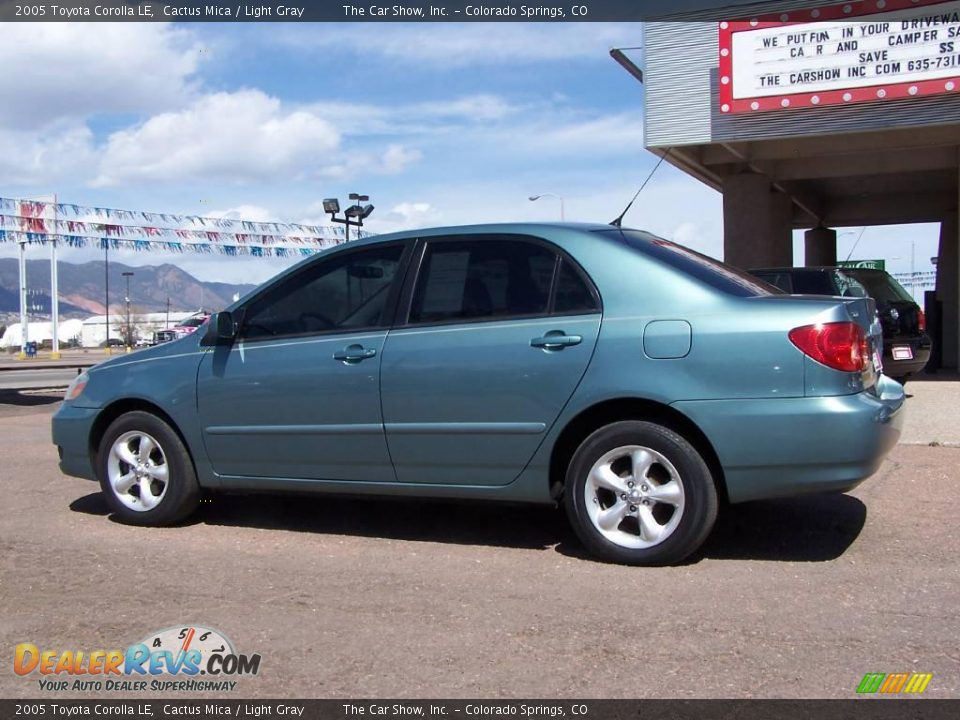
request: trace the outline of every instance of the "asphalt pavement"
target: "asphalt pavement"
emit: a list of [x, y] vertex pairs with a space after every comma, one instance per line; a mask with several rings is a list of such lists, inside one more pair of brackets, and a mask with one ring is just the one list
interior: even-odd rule
[[[9, 405], [0, 413], [0, 474], [4, 506], [0, 525], [0, 648], [31, 641], [44, 648], [93, 650], [125, 647], [158, 629], [196, 622], [224, 631], [240, 652], [262, 654], [261, 674], [240, 680], [234, 697], [669, 697], [851, 697], [866, 672], [932, 672], [926, 697], [956, 697], [960, 689], [960, 548], [956, 517], [960, 449], [919, 443], [897, 446], [877, 474], [855, 491], [728, 507], [702, 551], [679, 568], [628, 568], [586, 559], [561, 512], [549, 508], [322, 497], [214, 496], [188, 524], [174, 528], [145, 530], [112, 521], [94, 483], [60, 475], [48, 428], [57, 397], [22, 393], [33, 404]], [[8, 664], [0, 674], [0, 697], [38, 696], [38, 676], [16, 677]], [[909, 433], [928, 396], [957, 393], [957, 382], [921, 391], [919, 382], [909, 408]], [[47, 697], [94, 697], [77, 691]]]

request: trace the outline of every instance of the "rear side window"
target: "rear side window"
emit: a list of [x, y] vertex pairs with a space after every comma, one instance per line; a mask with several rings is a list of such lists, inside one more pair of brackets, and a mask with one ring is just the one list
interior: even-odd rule
[[557, 278], [553, 312], [560, 315], [599, 311], [599, 304], [595, 293], [575, 266], [569, 260], [563, 259]]
[[644, 232], [635, 230], [611, 230], [602, 232], [618, 236], [629, 245], [643, 253], [679, 270], [712, 287], [727, 294], [743, 297], [763, 296], [781, 294], [781, 290], [743, 271], [685, 247]]
[[843, 269], [844, 274], [852, 277], [865, 287], [870, 296], [877, 301], [890, 302], [915, 302], [913, 298], [894, 278], [884, 271], [880, 270], [854, 269]]
[[479, 240], [470, 241], [433, 242], [428, 244], [410, 311], [410, 323], [427, 323], [546, 314], [557, 257], [553, 251], [535, 243], [518, 241]]

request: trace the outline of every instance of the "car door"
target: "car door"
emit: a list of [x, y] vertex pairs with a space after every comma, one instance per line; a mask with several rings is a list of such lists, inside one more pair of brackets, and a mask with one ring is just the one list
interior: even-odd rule
[[380, 362], [388, 325], [393, 314], [409, 247], [402, 242], [342, 251], [311, 264], [253, 297], [239, 312], [238, 338], [231, 346], [218, 346], [201, 360], [197, 383], [198, 407], [208, 456], [215, 471], [221, 476], [282, 479], [396, 481], [383, 430], [379, 392]]
[[422, 254], [416, 279], [408, 281], [406, 317], [389, 334], [384, 347], [381, 383], [385, 429], [397, 476], [401, 482], [459, 485], [508, 485], [525, 467], [578, 384], [589, 363], [601, 325], [600, 298], [582, 270], [550, 244], [530, 237], [496, 235], [431, 238], [417, 251]]

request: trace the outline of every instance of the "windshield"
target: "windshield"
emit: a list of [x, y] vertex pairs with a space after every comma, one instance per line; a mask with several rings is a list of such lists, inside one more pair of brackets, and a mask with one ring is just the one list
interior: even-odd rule
[[202, 325], [206, 321], [207, 317], [195, 317], [193, 318], [189, 318], [181, 322], [180, 325], [182, 327], [198, 327]]
[[741, 270], [721, 262], [683, 246], [642, 231], [613, 229], [609, 231], [599, 231], [605, 234], [615, 234], [632, 247], [694, 277], [716, 289], [740, 297], [748, 297], [784, 294], [782, 290]]
[[859, 269], [843, 269], [842, 273], [851, 276], [863, 286], [874, 300], [885, 302], [915, 302], [913, 298], [893, 277], [883, 270]]

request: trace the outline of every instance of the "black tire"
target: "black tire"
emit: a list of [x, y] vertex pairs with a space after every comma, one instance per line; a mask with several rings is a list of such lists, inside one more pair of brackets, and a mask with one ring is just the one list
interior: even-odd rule
[[[162, 526], [174, 524], [189, 516], [197, 507], [200, 501], [200, 491], [193, 462], [186, 447], [177, 434], [165, 421], [150, 413], [141, 411], [132, 411], [122, 415], [112, 422], [101, 440], [97, 455], [97, 473], [105, 500], [118, 519], [125, 523], [146, 526]], [[123, 435], [145, 433], [158, 447], [161, 454], [153, 451], [152, 457], [166, 462], [152, 465], [166, 464], [166, 483], [151, 486], [162, 491], [158, 502], [152, 508], [137, 509], [129, 507], [120, 498], [110, 483], [110, 463], [118, 463], [119, 471], [135, 472], [135, 467], [120, 460], [111, 458], [112, 447]], [[140, 491], [138, 487], [125, 494], [126, 502], [136, 504]], [[131, 440], [134, 447], [141, 448], [135, 440]]]
[[901, 376], [892, 378], [893, 379], [897, 382], [904, 386], [906, 385], [910, 377], [910, 375], [903, 375], [905, 376]]
[[[700, 547], [714, 527], [718, 509], [717, 492], [711, 472], [698, 451], [683, 437], [669, 428], [651, 422], [621, 421], [606, 426], [594, 432], [577, 449], [567, 470], [564, 501], [568, 517], [577, 535], [591, 554], [603, 560], [630, 565], [666, 565], [680, 562]], [[656, 452], [674, 468], [683, 492], [682, 513], [679, 506], [664, 505], [664, 510], [670, 513], [667, 525], [674, 524], [671, 532], [662, 540], [648, 547], [626, 547], [606, 537], [589, 516], [585, 494], [589, 475], [595, 464], [618, 449], [635, 446]], [[639, 521], [626, 518], [614, 533], [620, 538], [621, 527], [627, 534], [633, 521], [639, 538]], [[602, 490], [593, 496], [593, 503], [603, 508]], [[670, 472], [665, 465], [654, 463], [657, 473]], [[649, 501], [651, 507], [657, 507], [657, 501]], [[676, 521], [672, 515], [681, 512]], [[667, 483], [674, 478], [666, 477]], [[627, 502], [628, 507], [637, 507]]]

